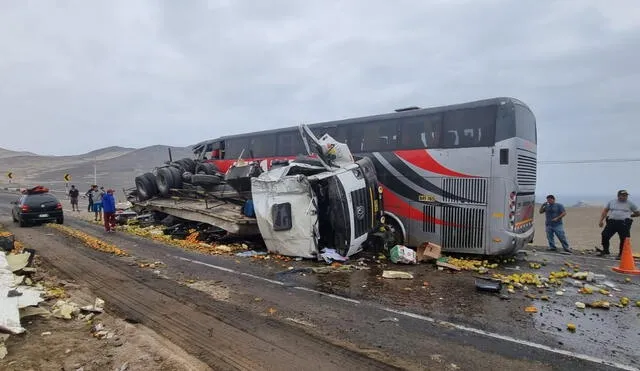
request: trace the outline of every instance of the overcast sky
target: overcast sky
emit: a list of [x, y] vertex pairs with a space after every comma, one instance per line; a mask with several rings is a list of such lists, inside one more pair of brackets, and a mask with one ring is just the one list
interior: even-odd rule
[[[637, 126], [640, 115], [640, 8], [636, 1], [453, 0], [445, 1], [332, 0], [108, 1], [46, 1], [0, 0], [0, 147], [50, 154], [75, 154], [110, 145], [139, 147], [154, 144], [186, 145], [221, 135], [386, 112], [412, 105], [427, 107], [498, 96], [513, 96], [528, 103], [538, 118], [539, 160], [640, 157]], [[621, 184], [633, 191], [634, 183], [640, 193], [640, 162], [614, 165], [539, 165], [539, 192], [612, 193]]]

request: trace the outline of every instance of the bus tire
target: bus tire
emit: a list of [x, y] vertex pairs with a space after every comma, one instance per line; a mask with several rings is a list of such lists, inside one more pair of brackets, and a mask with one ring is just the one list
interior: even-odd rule
[[193, 174], [191, 178], [191, 183], [198, 186], [207, 187], [215, 186], [220, 184], [224, 181], [220, 176], [216, 175], [200, 174]]
[[158, 169], [157, 173], [156, 178], [157, 189], [160, 196], [165, 197], [169, 196], [169, 191], [173, 184], [173, 174], [170, 167], [164, 167]]
[[203, 174], [210, 175], [216, 175], [219, 171], [219, 170], [215, 164], [207, 162], [204, 162], [197, 165], [195, 175]]
[[137, 197], [139, 201], [144, 201], [151, 198], [155, 196], [158, 192], [155, 177], [153, 173], [145, 173], [135, 178], [135, 181]]

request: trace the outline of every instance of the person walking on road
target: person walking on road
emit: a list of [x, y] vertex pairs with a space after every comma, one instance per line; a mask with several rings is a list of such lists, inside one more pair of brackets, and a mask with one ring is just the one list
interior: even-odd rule
[[72, 211], [76, 211], [79, 212], [78, 204], [79, 190], [74, 186], [76, 185], [71, 185], [71, 189], [69, 191], [70, 202], [72, 207]]
[[93, 203], [94, 205], [93, 198], [93, 192], [96, 186], [97, 185], [92, 185], [91, 187], [85, 194], [88, 200], [88, 207], [87, 211], [89, 212], [93, 212]]
[[99, 188], [98, 190], [97, 185], [92, 192], [93, 203], [94, 219], [96, 221], [102, 221], [102, 199], [104, 194], [102, 186], [100, 190]]
[[114, 191], [112, 189], [108, 189], [104, 195], [102, 199], [102, 205], [104, 212], [104, 226], [106, 232], [115, 232], [115, 216], [116, 206], [115, 199], [113, 195]]
[[540, 214], [545, 214], [545, 227], [548, 243], [549, 244], [548, 251], [557, 251], [555, 243], [555, 237], [557, 237], [561, 244], [565, 253], [572, 253], [567, 240], [563, 225], [563, 219], [566, 215], [566, 211], [563, 205], [556, 202], [554, 195], [548, 195], [546, 198], [547, 202], [542, 205], [540, 209]]
[[617, 199], [609, 201], [603, 210], [599, 222], [599, 226], [604, 228], [601, 234], [602, 240], [602, 250], [599, 249], [599, 256], [606, 256], [610, 254], [610, 240], [613, 235], [617, 233], [620, 239], [618, 258], [621, 256], [625, 238], [630, 238], [631, 225], [633, 221], [631, 218], [640, 216], [640, 212], [635, 204], [628, 200], [628, 192], [625, 190], [619, 190], [617, 194]]

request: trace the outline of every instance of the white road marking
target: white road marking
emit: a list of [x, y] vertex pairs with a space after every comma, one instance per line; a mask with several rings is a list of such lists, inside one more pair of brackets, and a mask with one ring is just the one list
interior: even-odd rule
[[[439, 325], [474, 334], [505, 341], [533, 348], [582, 360], [617, 368], [621, 370], [636, 371], [640, 370], [632, 366], [588, 355], [551, 347], [546, 345], [520, 339], [467, 326], [450, 322], [437, 320], [427, 316], [377, 305], [372, 303], [370, 305], [374, 308], [395, 314]], [[171, 256], [177, 259], [208, 267], [222, 271], [248, 277], [282, 286], [286, 285], [282, 282], [220, 266], [178, 256]], [[324, 296], [356, 304], [362, 304], [357, 300], [333, 294], [326, 293], [308, 288], [297, 286], [291, 288], [302, 291], [315, 293]]]

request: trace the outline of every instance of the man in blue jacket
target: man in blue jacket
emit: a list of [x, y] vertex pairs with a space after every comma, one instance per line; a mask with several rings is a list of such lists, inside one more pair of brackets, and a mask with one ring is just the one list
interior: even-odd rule
[[115, 216], [116, 208], [115, 199], [113, 195], [114, 191], [112, 189], [108, 189], [104, 195], [102, 199], [102, 207], [104, 215], [104, 224], [106, 232], [115, 232]]

